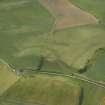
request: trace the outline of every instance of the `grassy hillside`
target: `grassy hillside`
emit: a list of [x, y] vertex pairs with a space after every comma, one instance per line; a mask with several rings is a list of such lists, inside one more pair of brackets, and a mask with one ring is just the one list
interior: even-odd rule
[[50, 72], [54, 72], [59, 74], [60, 73], [69, 74], [75, 71], [76, 71], [76, 69], [71, 67], [70, 67], [63, 62], [57, 60], [55, 61], [49, 61], [45, 59], [43, 63], [42, 67], [40, 71], [43, 71], [41, 72], [45, 71]]
[[14, 84], [19, 78], [20, 77], [18, 77], [14, 74], [12, 73], [11, 68], [10, 69], [7, 65], [0, 61], [0, 97], [3, 93], [4, 92]]
[[89, 58], [90, 59], [92, 57], [96, 49], [101, 47], [105, 47], [105, 40], [104, 42], [105, 36], [105, 32], [104, 27], [100, 26], [92, 26], [88, 25], [90, 26], [86, 26], [71, 28], [66, 29], [57, 31], [51, 34], [51, 33], [36, 35], [21, 35], [21, 36], [17, 34], [15, 35], [6, 33], [1, 34], [0, 43], [0, 47], [1, 51], [0, 53], [0, 57], [10, 64], [12, 64], [16, 67], [19, 68], [30, 67], [34, 68], [40, 61], [40, 56], [43, 56], [50, 61], [54, 62], [56, 60], [63, 62], [68, 65], [76, 68], [77, 69], [83, 68], [86, 64]]
[[[4, 60], [10, 64], [12, 64], [14, 61], [14, 66], [19, 67], [24, 67], [23, 63], [25, 63], [26, 66], [28, 62], [29, 63], [36, 62], [39, 58], [36, 56], [18, 58], [17, 60], [16, 56], [15, 56], [19, 49], [20, 51], [21, 49], [21, 45], [18, 46], [17, 44], [23, 42], [30, 37], [34, 36], [34, 38], [38, 35], [42, 34], [46, 32], [46, 33], [50, 31], [53, 23], [53, 18], [50, 14], [44, 7], [39, 4], [38, 0], [29, 0], [31, 1], [24, 0], [20, 1], [22, 0], [3, 0], [4, 1], [0, 1], [0, 37], [0, 58]], [[33, 64], [29, 64], [28, 67], [32, 65]], [[19, 63], [20, 61], [21, 63], [21, 64]], [[17, 64], [19, 65], [16, 65]]]
[[52, 47], [55, 51], [56, 55], [58, 55], [58, 58], [62, 60], [64, 62], [70, 66], [74, 67], [78, 69], [83, 68], [87, 63], [88, 59], [90, 59], [93, 55], [96, 49], [98, 48], [105, 47], [105, 41], [104, 43], [105, 35], [105, 31], [103, 26], [95, 25], [90, 25], [86, 26], [76, 27], [74, 28], [66, 29], [55, 32], [55, 34], [53, 36], [53, 43]]
[[[104, 27], [103, 26], [95, 25], [84, 26], [71, 28], [66, 29], [52, 32], [53, 31], [49, 32], [51, 28], [53, 22], [53, 18], [52, 17], [46, 9], [39, 4], [37, 0], [33, 1], [34, 0], [28, 1], [11, 1], [9, 2], [5, 0], [6, 1], [0, 1], [1, 8], [0, 11], [1, 18], [0, 39], [0, 50], [1, 48], [0, 54], [0, 58], [7, 62], [16, 68], [27, 68], [29, 67], [34, 68], [39, 64], [40, 60], [40, 56], [43, 56], [50, 60], [54, 62], [55, 60], [58, 62], [61, 60], [61, 62], [63, 62], [69, 66], [71, 66], [77, 69], [80, 69], [84, 67], [84, 66], [94, 53], [94, 52], [97, 48], [102, 47], [105, 45], [104, 41], [105, 35]], [[47, 25], [46, 27], [42, 25]], [[59, 61], [57, 61], [58, 58]]]
[[82, 9], [86, 11], [91, 13], [91, 14], [95, 16], [100, 20], [98, 21], [102, 21], [103, 22], [100, 22], [105, 24], [105, 6], [104, 8], [105, 4], [105, 1], [103, 0], [68, 0], [71, 2]]
[[[2, 98], [9, 100], [20, 100], [20, 105], [21, 103], [21, 101], [26, 102], [31, 104], [31, 103], [35, 104], [33, 103], [39, 103], [43, 105], [43, 104], [48, 105], [78, 105], [80, 93], [80, 87], [72, 81], [69, 81], [69, 80], [62, 77], [50, 76], [52, 77], [45, 75], [36, 75], [35, 78], [22, 78], [17, 82], [9, 89], [3, 94]], [[1, 103], [3, 102], [2, 101], [6, 102], [4, 101], [6, 100], [2, 100]], [[16, 104], [14, 103], [14, 105], [18, 105]], [[6, 105], [7, 104], [2, 104], [4, 105]]]

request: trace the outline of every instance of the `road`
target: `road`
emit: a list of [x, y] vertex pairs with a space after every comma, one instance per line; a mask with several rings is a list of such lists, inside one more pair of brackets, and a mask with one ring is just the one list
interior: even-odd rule
[[[32, 74], [45, 74], [49, 75], [60, 76], [72, 78], [83, 81], [87, 82], [91, 84], [93, 84], [99, 87], [105, 88], [105, 83], [102, 83], [98, 81], [91, 79], [80, 74], [71, 72], [72, 73], [67, 74], [54, 72], [40, 71], [42, 70], [37, 71], [33, 70], [32, 71], [31, 70]], [[22, 75], [23, 75], [27, 72], [30, 72], [30, 69], [25, 70], [24, 68], [23, 71]], [[20, 73], [20, 75], [21, 75], [21, 74]]]
[[[70, 72], [72, 73], [67, 74], [61, 73], [51, 72], [43, 71], [39, 70], [39, 71], [32, 70], [32, 72], [42, 74], [53, 75], [58, 76], [62, 76], [76, 79], [87, 82], [91, 84], [95, 85], [99, 87], [105, 88], [105, 83], [102, 83], [98, 81], [91, 79], [87, 77], [84, 77], [83, 75], [76, 73]], [[28, 71], [31, 71], [27, 69], [27, 70], [23, 69], [24, 72], [28, 70]], [[16, 71], [16, 70], [15, 69], [15, 71]]]
[[70, 75], [63, 74], [52, 72], [43, 72], [41, 71], [37, 73], [42, 74], [44, 74], [58, 76], [62, 76], [76, 79], [87, 82], [91, 84], [95, 85], [102, 88], [105, 88], [105, 84], [103, 83], [101, 83], [98, 81], [91, 79], [88, 78], [83, 76], [76, 73], [68, 74]]

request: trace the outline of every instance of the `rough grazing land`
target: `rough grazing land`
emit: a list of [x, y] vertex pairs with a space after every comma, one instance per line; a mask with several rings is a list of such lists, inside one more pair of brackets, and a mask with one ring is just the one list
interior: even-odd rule
[[68, 0], [39, 0], [41, 4], [47, 8], [52, 14], [55, 18], [56, 19], [55, 24], [56, 28], [59, 29], [70, 27], [76, 26], [80, 25], [91, 24], [97, 23], [97, 19], [93, 16], [90, 14], [86, 12], [85, 12], [79, 8], [70, 3]]

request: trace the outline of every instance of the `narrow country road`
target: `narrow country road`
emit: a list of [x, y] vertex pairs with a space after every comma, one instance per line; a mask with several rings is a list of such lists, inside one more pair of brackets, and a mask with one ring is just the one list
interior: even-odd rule
[[41, 74], [45, 74], [49, 75], [62, 76], [72, 78], [80, 80], [87, 82], [91, 84], [93, 84], [99, 87], [105, 88], [105, 84], [104, 83], [100, 83], [100, 82], [92, 79], [86, 78], [76, 73], [69, 74], [69, 75], [57, 73], [49, 72], [41, 72], [43, 71], [37, 73]]

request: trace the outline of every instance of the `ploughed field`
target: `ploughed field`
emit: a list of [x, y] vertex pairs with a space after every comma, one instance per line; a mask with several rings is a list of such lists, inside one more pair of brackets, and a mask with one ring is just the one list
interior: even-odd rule
[[64, 28], [76, 26], [81, 25], [92, 24], [96, 24], [98, 21], [95, 17], [88, 13], [75, 6], [72, 4], [67, 0], [39, 0], [42, 5], [50, 11], [53, 16], [54, 18], [55, 16], [55, 28], [59, 29], [63, 29]]

